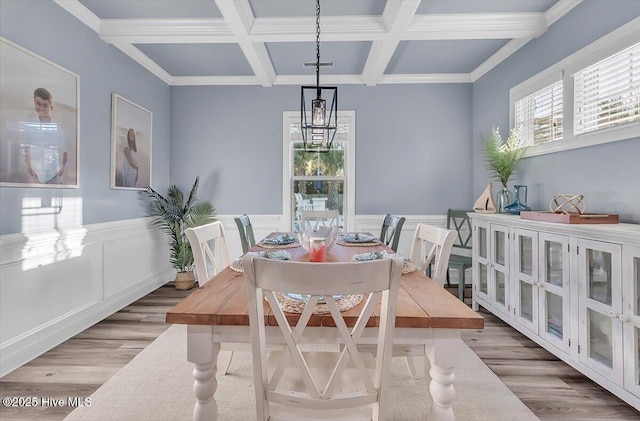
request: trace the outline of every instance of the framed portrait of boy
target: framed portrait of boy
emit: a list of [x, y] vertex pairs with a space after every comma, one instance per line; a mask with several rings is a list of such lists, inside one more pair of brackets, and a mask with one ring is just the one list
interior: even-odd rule
[[51, 188], [79, 188], [79, 76], [52, 62], [0, 36], [0, 123], [0, 186]]
[[110, 185], [112, 189], [143, 190], [151, 185], [152, 119], [152, 112], [119, 95], [114, 93], [112, 97], [111, 161], [111, 181]]

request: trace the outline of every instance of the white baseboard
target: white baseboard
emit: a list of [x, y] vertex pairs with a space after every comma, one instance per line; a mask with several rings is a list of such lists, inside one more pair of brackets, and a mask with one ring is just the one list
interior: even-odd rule
[[84, 226], [73, 229], [47, 231], [33, 234], [11, 234], [0, 237], [0, 377], [8, 373], [171, 280], [175, 277], [175, 270], [171, 269], [168, 258], [168, 243], [165, 235], [149, 224], [149, 217]]

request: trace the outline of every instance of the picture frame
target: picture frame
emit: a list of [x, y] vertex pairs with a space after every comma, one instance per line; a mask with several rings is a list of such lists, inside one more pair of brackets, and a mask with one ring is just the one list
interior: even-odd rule
[[79, 188], [79, 76], [49, 60], [0, 36], [0, 133], [0, 186], [15, 187], [59, 188]]
[[152, 112], [114, 92], [112, 98], [111, 160], [111, 166], [110, 185], [111, 189], [128, 190], [144, 190], [151, 185], [152, 147]]

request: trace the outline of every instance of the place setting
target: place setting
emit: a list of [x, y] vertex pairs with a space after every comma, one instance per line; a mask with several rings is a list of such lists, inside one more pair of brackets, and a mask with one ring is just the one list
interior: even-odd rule
[[263, 248], [272, 249], [278, 249], [295, 248], [300, 246], [297, 236], [289, 234], [282, 234], [271, 237], [265, 238], [256, 245]]
[[367, 233], [354, 232], [350, 233], [341, 234], [337, 243], [343, 246], [350, 246], [354, 247], [365, 246], [377, 246], [383, 243], [379, 239], [372, 235]]
[[[390, 257], [390, 255], [386, 250], [380, 250], [382, 251], [364, 252], [366, 253], [355, 254], [352, 258], [353, 261], [368, 261], [381, 259]], [[397, 255], [403, 258], [403, 265], [402, 274], [406, 274], [414, 272], [417, 268], [416, 267], [409, 258], [401, 255]]]

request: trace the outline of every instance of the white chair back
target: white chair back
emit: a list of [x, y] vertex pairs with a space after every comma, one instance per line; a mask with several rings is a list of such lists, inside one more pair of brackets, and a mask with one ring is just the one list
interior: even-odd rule
[[224, 228], [220, 220], [212, 223], [192, 228], [188, 228], [185, 232], [191, 246], [193, 252], [197, 279], [200, 286], [206, 284], [210, 279], [227, 266], [230, 264]]
[[411, 252], [411, 260], [417, 268], [424, 271], [433, 261], [434, 267], [431, 273], [431, 278], [440, 285], [444, 286], [445, 279], [452, 248], [456, 237], [456, 231], [433, 226], [423, 223], [419, 223], [415, 231]]
[[302, 230], [311, 229], [316, 232], [320, 227], [328, 227], [339, 226], [340, 215], [338, 210], [325, 210], [323, 211], [302, 211]]
[[[303, 419], [306, 410], [319, 411], [323, 419], [347, 419], [348, 409], [373, 409], [367, 419], [384, 420], [388, 404], [388, 387], [397, 298], [403, 259], [397, 256], [377, 261], [341, 263], [313, 263], [270, 260], [247, 254], [243, 259], [248, 297], [258, 420], [268, 420], [270, 416], [278, 416], [278, 409], [290, 415], [295, 414], [295, 419]], [[321, 296], [325, 301], [336, 328], [333, 336], [341, 346], [341, 352], [301, 352], [300, 346], [305, 340], [305, 329]], [[276, 361], [270, 355], [268, 367], [266, 351], [265, 305], [263, 295], [267, 300], [286, 346], [280, 359]], [[309, 299], [295, 326], [291, 326], [277, 299], [277, 290], [310, 295]], [[380, 317], [377, 341], [377, 358], [374, 364], [372, 354], [360, 353], [357, 345], [371, 315], [380, 302]], [[364, 294], [364, 304], [353, 328], [348, 326], [333, 297], [338, 294]], [[311, 371], [316, 366], [314, 356], [321, 355], [327, 359], [321, 361], [324, 375]], [[365, 360], [376, 367], [374, 375], [369, 372]], [[315, 335], [311, 326], [306, 337]], [[353, 389], [345, 391], [345, 383]], [[327, 415], [336, 410], [341, 411], [337, 414]]]

